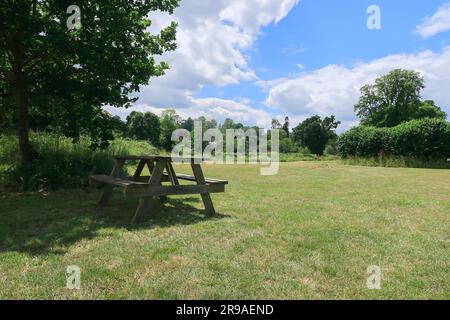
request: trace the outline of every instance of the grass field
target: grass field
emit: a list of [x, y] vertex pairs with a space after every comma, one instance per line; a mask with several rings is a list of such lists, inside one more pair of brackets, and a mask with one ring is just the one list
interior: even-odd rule
[[[109, 208], [99, 210], [95, 205], [99, 195], [99, 190], [62, 191], [49, 194], [2, 194], [0, 201], [0, 298], [73, 298], [102, 299], [111, 298], [164, 299], [169, 298], [198, 299], [202, 298], [221, 299], [331, 299], [376, 298], [425, 299], [450, 298], [450, 170], [374, 168], [342, 165], [336, 162], [294, 162], [282, 164], [278, 176], [261, 177], [257, 166], [205, 166], [206, 176], [228, 179], [230, 183], [225, 194], [213, 195], [213, 200], [219, 215], [211, 219], [203, 218], [200, 197], [175, 197], [140, 224], [133, 226], [129, 223], [137, 203], [136, 198], [123, 199], [120, 192], [116, 193]], [[370, 264], [380, 266], [383, 272], [381, 290], [370, 290], [366, 288], [367, 268]], [[78, 265], [81, 269], [81, 291], [65, 289], [67, 265]]]

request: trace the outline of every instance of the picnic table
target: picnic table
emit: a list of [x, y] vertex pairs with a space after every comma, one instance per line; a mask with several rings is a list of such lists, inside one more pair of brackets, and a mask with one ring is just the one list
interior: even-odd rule
[[[211, 216], [215, 215], [215, 210], [211, 198], [210, 193], [219, 193], [225, 191], [225, 186], [229, 182], [224, 180], [205, 178], [200, 163], [194, 158], [182, 158], [183, 162], [189, 162], [193, 172], [193, 175], [180, 174], [175, 172], [172, 157], [166, 156], [119, 156], [115, 157], [115, 165], [110, 175], [93, 175], [89, 177], [92, 184], [100, 184], [104, 186], [103, 192], [99, 201], [99, 206], [106, 206], [113, 192], [114, 188], [119, 187], [123, 188], [125, 196], [134, 196], [139, 197], [139, 204], [131, 223], [136, 222], [144, 213], [150, 210], [152, 200], [159, 197], [163, 201], [167, 199], [167, 196], [176, 195], [200, 194], [205, 208], [206, 215]], [[138, 165], [132, 178], [122, 177], [124, 165], [128, 161], [138, 161]], [[147, 166], [151, 175], [149, 176], [142, 176], [142, 171]], [[184, 180], [196, 183], [181, 185], [179, 180]], [[169, 182], [169, 185], [164, 185], [163, 182]]]

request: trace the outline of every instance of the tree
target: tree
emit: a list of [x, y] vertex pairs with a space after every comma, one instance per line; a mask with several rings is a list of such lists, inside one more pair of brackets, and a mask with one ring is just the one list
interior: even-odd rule
[[174, 109], [166, 109], [162, 114], [160, 120], [161, 124], [161, 128], [160, 141], [161, 145], [165, 150], [170, 151], [174, 144], [171, 139], [172, 138], [172, 134], [176, 129], [180, 128], [181, 119]]
[[367, 125], [379, 127], [393, 127], [403, 122], [427, 117], [438, 118], [447, 117], [432, 101], [421, 102], [421, 92], [425, 87], [424, 80], [418, 72], [400, 69], [396, 69], [385, 75], [377, 79], [373, 85], [366, 85], [361, 88], [361, 96], [358, 102], [355, 106], [355, 111], [362, 121], [362, 125]]
[[433, 118], [445, 120], [447, 118], [447, 114], [438, 107], [433, 100], [427, 100], [422, 102], [421, 102], [418, 107], [414, 116], [414, 119]]
[[159, 142], [161, 131], [161, 125], [160, 120], [158, 116], [150, 112], [143, 113], [134, 111], [127, 117], [127, 125], [128, 133], [129, 137], [139, 140], [148, 140], [154, 146], [159, 146], [160, 140]]
[[193, 119], [190, 117], [188, 117], [188, 119], [182, 121], [181, 124], [181, 128], [186, 130], [190, 132], [192, 132], [194, 129], [194, 119]]
[[285, 121], [282, 128], [286, 134], [287, 138], [288, 137], [290, 136], [289, 125], [290, 125], [289, 121], [289, 117], [285, 117]]
[[227, 117], [224, 121], [224, 122], [220, 127], [221, 131], [224, 133], [226, 133], [226, 130], [231, 129], [235, 129], [235, 130], [244, 128], [243, 124], [234, 122], [232, 119], [228, 118]]
[[282, 127], [280, 122], [279, 121], [279, 120], [274, 118], [273, 120], [272, 118], [271, 125], [271, 129], [280, 129]]
[[127, 124], [118, 116], [112, 116], [110, 120], [113, 133], [116, 135], [123, 137], [126, 136], [127, 132]]
[[154, 56], [175, 49], [176, 24], [172, 23], [155, 36], [146, 31], [152, 22], [147, 18], [151, 11], [159, 10], [171, 13], [179, 5], [179, 0], [122, 1], [79, 0], [75, 3], [80, 7], [81, 28], [69, 29], [67, 9], [74, 2], [66, 0], [4, 0], [0, 8], [0, 83], [3, 90], [0, 95], [0, 103], [4, 112], [13, 116], [18, 131], [21, 161], [28, 162], [33, 157], [29, 141], [30, 116], [73, 135], [79, 134], [84, 130], [105, 139], [105, 134], [98, 131], [102, 128], [94, 125], [95, 119], [105, 117], [101, 106], [108, 105], [119, 107], [129, 106], [137, 98], [130, 98], [130, 94], [139, 90], [139, 86], [148, 84], [150, 77], [163, 75], [168, 66], [165, 62], [156, 62]]
[[295, 128], [293, 130], [293, 138], [295, 142], [304, 147], [306, 147], [313, 153], [319, 155], [323, 155], [325, 148], [327, 144], [332, 138], [336, 136], [335, 130], [339, 125], [341, 123], [335, 120], [335, 116], [327, 117], [322, 120], [320, 116], [316, 115], [307, 119], [301, 123]]

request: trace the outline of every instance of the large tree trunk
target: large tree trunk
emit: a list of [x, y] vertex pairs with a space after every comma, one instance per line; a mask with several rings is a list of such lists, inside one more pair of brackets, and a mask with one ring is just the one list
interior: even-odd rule
[[14, 68], [14, 85], [18, 110], [18, 127], [19, 147], [20, 159], [22, 164], [27, 163], [31, 161], [31, 147], [29, 141], [29, 122], [28, 99], [28, 92], [25, 77], [19, 65]]

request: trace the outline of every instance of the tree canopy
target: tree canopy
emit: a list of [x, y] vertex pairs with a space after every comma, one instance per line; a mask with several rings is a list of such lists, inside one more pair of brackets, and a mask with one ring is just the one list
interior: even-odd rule
[[161, 130], [161, 125], [160, 120], [158, 116], [150, 112], [143, 113], [134, 111], [127, 117], [127, 122], [126, 124], [128, 132], [128, 137], [138, 140], [147, 140], [154, 146], [159, 146], [160, 142], [159, 142]]
[[297, 127], [293, 129], [293, 138], [295, 142], [304, 147], [306, 147], [313, 153], [319, 155], [323, 155], [327, 144], [330, 140], [336, 137], [335, 129], [339, 126], [340, 122], [336, 121], [334, 114], [330, 117], [326, 117], [322, 120], [320, 116], [316, 115], [311, 117], [300, 123]]
[[417, 72], [408, 70], [397, 69], [375, 80], [375, 84], [370, 84], [366, 85], [361, 88], [361, 96], [358, 102], [355, 106], [355, 111], [361, 120], [363, 125], [368, 125], [378, 127], [393, 127], [410, 120], [426, 118], [435, 118], [446, 119], [446, 114], [432, 101], [421, 101], [421, 93], [425, 86], [423, 77]]
[[171, 13], [179, 5], [179, 0], [124, 1], [120, 0], [101, 1], [97, 0], [79, 0], [76, 5], [80, 8], [81, 28], [70, 29], [67, 25], [68, 9], [74, 2], [66, 0], [5, 0], [0, 7], [0, 102], [3, 121], [12, 120], [14, 128], [18, 130], [19, 135], [21, 159], [24, 163], [31, 159], [31, 150], [28, 139], [28, 132], [30, 127], [48, 128], [59, 131], [68, 136], [76, 137], [83, 132], [102, 140], [110, 137], [103, 132], [109, 128], [103, 124], [108, 115], [102, 110], [102, 106], [127, 107], [137, 99], [130, 95], [138, 91], [140, 86], [148, 84], [150, 77], [161, 76], [169, 66], [166, 62], [156, 62], [155, 57], [176, 48], [176, 23], [173, 22], [156, 35], [150, 34], [147, 29], [152, 24], [147, 15], [152, 11], [158, 10]]

